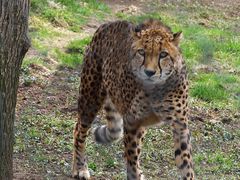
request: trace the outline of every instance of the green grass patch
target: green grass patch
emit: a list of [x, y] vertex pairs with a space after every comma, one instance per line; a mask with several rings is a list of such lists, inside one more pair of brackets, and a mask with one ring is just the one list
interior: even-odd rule
[[83, 55], [81, 54], [69, 54], [59, 51], [61, 50], [56, 49], [55, 51], [57, 58], [61, 63], [61, 64], [72, 68], [76, 67], [81, 64], [83, 59]]
[[228, 36], [223, 37], [220, 39], [218, 39], [216, 43], [217, 43], [217, 50], [221, 51], [235, 54], [236, 52], [236, 54], [240, 52], [240, 45], [239, 40], [240, 42], [240, 36], [234, 36], [232, 35], [234, 34], [230, 34], [233, 36]]
[[200, 53], [199, 62], [206, 64], [208, 64], [213, 60], [214, 50], [214, 44], [211, 40], [206, 37], [202, 36], [201, 36], [196, 39], [196, 40], [199, 50]]
[[202, 174], [201, 169], [198, 168], [201, 164], [207, 164], [206, 168], [204, 173], [210, 173], [210, 172], [214, 174], [221, 172], [228, 173], [235, 170], [240, 166], [239, 162], [236, 161], [237, 157], [238, 156], [234, 153], [228, 152], [230, 153], [226, 153], [219, 151], [214, 152], [208, 151], [210, 152], [203, 152], [199, 153], [194, 156], [194, 161], [196, 164], [197, 168], [196, 169], [198, 171], [196, 172]]
[[90, 42], [92, 38], [90, 37], [85, 37], [87, 38], [72, 41], [69, 43], [67, 47], [66, 47], [68, 52], [71, 53], [79, 53], [77, 52], [83, 53], [86, 47]]
[[52, 38], [53, 38], [62, 34], [56, 29], [47, 21], [41, 17], [39, 16], [33, 15], [31, 16], [30, 17], [30, 27], [29, 29], [31, 37], [38, 37], [39, 39]]
[[30, 65], [35, 64], [37, 65], [46, 67], [50, 69], [51, 67], [51, 65], [47, 64], [42, 57], [36, 57], [38, 56], [31, 58], [24, 58], [21, 68], [24, 69], [29, 67]]
[[38, 51], [42, 56], [47, 56], [50, 49], [48, 48], [50, 47], [48, 47], [44, 44], [43, 43], [40, 39], [36, 38], [33, 38], [32, 41], [32, 47]]
[[234, 34], [230, 34], [232, 35], [227, 36], [217, 39], [216, 44], [216, 57], [220, 62], [224, 64], [224, 66], [228, 65], [237, 71], [240, 72], [240, 55], [239, 57], [240, 51], [240, 36], [234, 36]]
[[200, 83], [194, 86], [191, 92], [191, 95], [198, 98], [202, 99], [209, 102], [211, 101], [218, 100], [226, 100], [228, 96], [227, 93], [226, 94], [224, 90], [219, 84], [215, 83], [213, 84], [206, 82], [208, 83]]
[[66, 128], [72, 129], [73, 127], [74, 121], [65, 120], [61, 120], [54, 116], [50, 116], [37, 115], [33, 116], [23, 116], [21, 119], [21, 128], [18, 128], [17, 132], [16, 133], [17, 136], [15, 137], [18, 144], [16, 144], [15, 149], [16, 151], [20, 149], [25, 150], [23, 144], [27, 145], [28, 147], [27, 151], [35, 150], [38, 151], [48, 151], [49, 147], [51, 149], [60, 148], [59, 151], [64, 152], [62, 151], [67, 151], [71, 150], [71, 146], [72, 144], [66, 139], [70, 139], [72, 138], [72, 134], [65, 131], [65, 127]]
[[59, 59], [62, 64], [73, 68], [81, 64], [83, 60], [84, 53], [86, 46], [90, 43], [91, 39], [91, 37], [86, 37], [86, 38], [78, 40], [71, 41], [68, 45], [67, 45], [65, 53], [57, 49], [55, 51], [57, 58], [58, 59]]
[[66, 162], [66, 157], [64, 157], [64, 153], [72, 153], [72, 132], [74, 125], [74, 120], [67, 119], [62, 117], [51, 115], [48, 116], [44, 115], [37, 115], [29, 110], [27, 111], [21, 117], [16, 128], [15, 135], [15, 139], [14, 152], [18, 154], [19, 152], [21, 155], [21, 157], [27, 157], [26, 162], [33, 166], [38, 165], [34, 168], [39, 168], [44, 172], [44, 176], [52, 177], [56, 177], [56, 172], [52, 171], [48, 171], [53, 166], [58, 167], [58, 173], [60, 169], [63, 172], [71, 172], [71, 167], [69, 162]]
[[235, 90], [235, 89], [238, 85], [239, 82], [236, 76], [232, 75], [222, 74], [223, 75], [213, 74], [197, 74], [193, 80], [192, 85], [193, 83], [190, 93], [193, 97], [196, 97], [208, 102], [216, 101], [220, 101], [224, 102], [225, 101], [234, 94]]
[[54, 0], [50, 1], [44, 0], [33, 0], [31, 5], [32, 11], [32, 13], [42, 17], [53, 24], [53, 25], [66, 27], [71, 30], [77, 32], [81, 31], [81, 26], [87, 22], [89, 17], [93, 16], [99, 20], [103, 18], [106, 14], [110, 13], [110, 9], [104, 4], [95, 0], [79, 0], [81, 1], [73, 0]]

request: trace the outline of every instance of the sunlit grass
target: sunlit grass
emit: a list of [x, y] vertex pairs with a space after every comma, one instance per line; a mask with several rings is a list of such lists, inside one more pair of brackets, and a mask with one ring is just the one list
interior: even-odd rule
[[213, 73], [207, 74], [201, 73], [203, 74], [198, 74], [193, 77], [192, 81], [192, 85], [190, 90], [190, 94], [194, 97], [201, 99], [207, 102], [213, 102], [216, 104], [220, 102], [222, 103], [226, 103], [231, 100], [233, 104], [237, 103], [238, 99], [236, 99], [237, 90], [240, 82], [238, 77], [234, 75], [226, 74], [217, 74]]
[[57, 58], [62, 64], [72, 68], [76, 67], [81, 64], [83, 60], [83, 56], [85, 51], [86, 46], [90, 43], [91, 39], [90, 37], [86, 37], [86, 38], [78, 40], [71, 41], [67, 46], [65, 52], [60, 51], [57, 49], [55, 49], [55, 51]]
[[32, 12], [37, 14], [42, 17], [46, 19], [54, 25], [59, 26], [61, 26], [77, 32], [81, 31], [81, 26], [87, 22], [90, 16], [94, 16], [98, 19], [102, 19], [106, 14], [110, 12], [109, 8], [104, 4], [95, 0], [86, 1], [86, 0], [77, 1], [75, 0], [54, 0], [50, 1], [44, 0], [33, 0], [31, 5], [32, 7]]

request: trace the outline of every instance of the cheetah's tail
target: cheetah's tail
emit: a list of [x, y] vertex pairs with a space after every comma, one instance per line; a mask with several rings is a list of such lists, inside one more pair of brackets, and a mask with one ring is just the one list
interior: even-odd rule
[[108, 126], [104, 125], [103, 126], [95, 127], [97, 128], [93, 129], [95, 142], [96, 142], [100, 144], [109, 144], [120, 139], [123, 133], [122, 132], [122, 128], [119, 128], [109, 129]]
[[94, 138], [97, 143], [104, 144], [108, 144], [121, 138], [121, 137], [123, 133], [123, 120], [121, 116], [120, 115], [111, 104], [112, 103], [106, 103], [105, 108], [106, 113], [107, 113], [106, 117], [107, 121], [107, 125], [100, 126], [94, 129], [93, 130]]

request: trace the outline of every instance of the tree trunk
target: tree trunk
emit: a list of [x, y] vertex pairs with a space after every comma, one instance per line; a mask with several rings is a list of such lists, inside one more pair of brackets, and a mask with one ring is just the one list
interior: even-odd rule
[[28, 20], [30, 0], [0, 0], [0, 180], [9, 180], [13, 179], [12, 159], [14, 138], [13, 127], [14, 123], [16, 102], [20, 68], [24, 57], [30, 45], [30, 42], [28, 36]]

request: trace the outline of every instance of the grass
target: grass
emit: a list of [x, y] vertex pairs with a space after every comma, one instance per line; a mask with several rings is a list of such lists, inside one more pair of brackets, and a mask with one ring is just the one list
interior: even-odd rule
[[71, 41], [67, 47], [67, 50], [70, 54], [71, 52], [76, 53], [84, 53], [84, 51], [86, 47], [90, 42], [91, 41], [91, 37], [87, 37], [82, 39]]
[[229, 107], [229, 108], [237, 110], [239, 107], [239, 97], [238, 99], [239, 86], [240, 80], [238, 76], [232, 74], [222, 73], [224, 74], [212, 73], [198, 73], [191, 79], [192, 81], [192, 85], [190, 91], [191, 96], [200, 99], [209, 103], [214, 107]]
[[44, 0], [33, 0], [32, 3], [32, 10], [33, 14], [35, 14], [41, 17], [42, 17], [53, 24], [53, 25], [65, 27], [73, 31], [77, 32], [81, 31], [81, 26], [85, 24], [88, 20], [90, 16], [93, 16], [98, 19], [98, 20], [104, 18], [106, 13], [109, 13], [109, 9], [106, 5], [95, 0], [87, 0], [89, 1], [83, 0], [79, 1], [73, 0], [54, 0], [50, 1]]
[[[239, 167], [239, 163], [234, 160], [237, 158], [235, 154], [227, 154], [219, 151], [215, 152], [211, 152], [211, 151], [209, 152], [204, 152], [200, 154], [196, 154], [195, 157], [195, 161], [196, 165], [207, 164], [206, 173], [212, 174], [210, 173], [212, 173], [216, 174], [220, 172], [223, 172], [227, 174], [236, 171], [237, 173], [237, 167]], [[198, 168], [197, 171], [201, 172], [200, 168], [199, 170]]]
[[201, 63], [206, 64], [210, 64], [211, 61], [213, 61], [214, 51], [214, 45], [212, 41], [208, 39], [208, 37], [201, 36], [196, 39], [196, 40], [198, 47], [200, 56], [198, 61]]
[[[52, 115], [53, 116], [36, 115], [31, 113], [21, 117], [21, 121], [18, 129], [15, 135], [16, 146], [14, 148], [14, 152], [17, 153], [27, 154], [31, 156], [30, 157], [31, 163], [37, 163], [43, 170], [47, 172], [49, 164], [61, 165], [69, 171], [70, 169], [70, 165], [65, 163], [65, 160], [60, 153], [67, 152], [72, 152], [72, 141], [68, 141], [72, 138], [72, 134], [64, 130], [68, 128], [72, 130], [74, 121], [69, 119], [63, 119], [58, 116]], [[53, 154], [49, 153], [51, 152], [56, 152]], [[49, 173], [48, 175], [54, 175]]]
[[228, 97], [227, 93], [224, 90], [221, 86], [220, 84], [214, 82], [214, 84], [211, 84], [211, 82], [207, 83], [200, 83], [194, 86], [193, 85], [193, 90], [191, 91], [191, 95], [198, 98], [202, 99], [206, 101], [222, 100], [226, 100]]
[[[234, 143], [238, 141], [239, 135], [239, 130], [235, 131], [225, 128], [223, 124], [219, 123], [214, 124], [212, 123], [204, 123], [204, 135], [202, 139], [198, 139], [199, 147], [202, 147], [198, 151], [194, 156], [194, 160], [197, 174], [201, 175], [206, 174], [213, 175], [217, 176], [218, 173], [224, 173], [229, 176], [229, 174], [236, 178], [238, 174], [239, 176], [238, 170], [240, 166], [238, 153], [236, 152], [239, 151], [233, 147], [235, 147]], [[205, 166], [204, 171], [200, 167], [204, 165]], [[218, 146], [218, 149], [215, 149], [215, 146]], [[223, 146], [224, 143], [227, 146]]]
[[[62, 43], [68, 42], [66, 36], [71, 39], [75, 36], [82, 31], [84, 25], [88, 23], [91, 19], [95, 19], [101, 22], [107, 14], [111, 13], [108, 6], [95, 0], [55, 0], [33, 0], [31, 3], [30, 30], [30, 34], [32, 42], [32, 47], [40, 53], [41, 55], [46, 57], [51, 56], [59, 58], [60, 63], [62, 63], [71, 67], [77, 66], [81, 63], [82, 59], [82, 55], [76, 52], [72, 53], [62, 53], [62, 49], [59, 49], [59, 42], [54, 42], [51, 40], [57, 39], [61, 39], [65, 41], [61, 42]], [[81, 45], [81, 43], [87, 43], [89, 38], [85, 38], [85, 42], [81, 40], [83, 42], [73, 41], [72, 46], [82, 46], [80, 50], [84, 51], [84, 44]], [[72, 47], [63, 47], [67, 49]]]
[[68, 45], [67, 45], [65, 53], [57, 49], [55, 50], [57, 58], [58, 59], [60, 60], [61, 64], [68, 66], [73, 68], [81, 64], [83, 60], [83, 55], [85, 51], [85, 49], [89, 43], [90, 43], [91, 39], [90, 37], [86, 37], [86, 38], [78, 40], [71, 41]]

